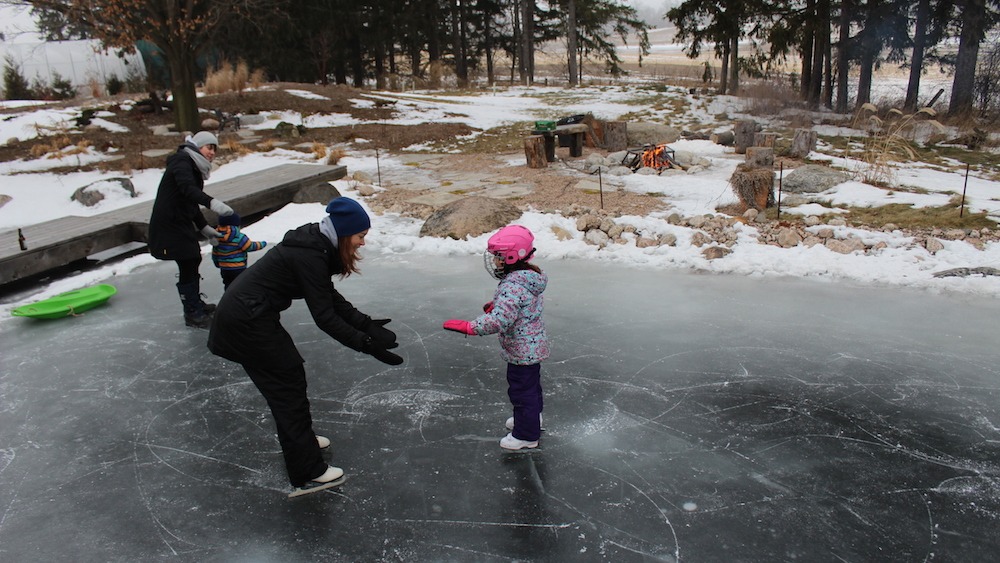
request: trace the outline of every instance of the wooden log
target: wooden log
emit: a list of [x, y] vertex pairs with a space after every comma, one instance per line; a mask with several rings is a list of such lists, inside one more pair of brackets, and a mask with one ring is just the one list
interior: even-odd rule
[[774, 150], [770, 147], [748, 147], [746, 150], [746, 162], [749, 166], [762, 167], [773, 167], [774, 161]]
[[543, 136], [539, 135], [532, 135], [524, 138], [524, 149], [528, 168], [546, 168], [548, 165], [545, 149], [545, 141]]
[[797, 129], [794, 135], [790, 151], [791, 156], [797, 158], [805, 158], [810, 152], [815, 151], [817, 139], [817, 133], [810, 129]]
[[754, 136], [754, 141], [753, 146], [760, 147], [774, 147], [777, 137], [777, 133], [756, 133]]
[[627, 149], [627, 122], [620, 121], [608, 122], [605, 125], [605, 149], [610, 152], [622, 151]]
[[725, 146], [729, 146], [733, 145], [735, 138], [734, 131], [724, 131], [726, 132], [714, 133], [710, 135], [710, 140], [714, 143], [719, 144]]
[[747, 147], [752, 146], [757, 129], [757, 123], [752, 120], [738, 120], [734, 126], [734, 145], [736, 154], [744, 154]]

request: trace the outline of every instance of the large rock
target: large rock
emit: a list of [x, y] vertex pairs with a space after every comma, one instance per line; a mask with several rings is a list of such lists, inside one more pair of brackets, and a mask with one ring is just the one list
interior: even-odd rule
[[121, 177], [114, 177], [97, 181], [77, 189], [70, 198], [88, 207], [92, 207], [110, 195], [116, 195], [120, 194], [126, 197], [133, 198], [137, 197], [134, 186], [129, 178]]
[[782, 179], [782, 192], [801, 193], [820, 193], [841, 183], [849, 181], [851, 177], [847, 173], [824, 166], [816, 165], [807, 165], [797, 168]]
[[445, 205], [433, 213], [425, 222], [420, 231], [420, 236], [448, 237], [461, 240], [469, 236], [475, 236], [494, 231], [518, 219], [523, 213], [509, 201], [477, 196], [470, 196]]
[[681, 135], [679, 130], [668, 125], [648, 122], [628, 123], [628, 145], [635, 147], [650, 144], [654, 145], [668, 143], [673, 143], [679, 140]]

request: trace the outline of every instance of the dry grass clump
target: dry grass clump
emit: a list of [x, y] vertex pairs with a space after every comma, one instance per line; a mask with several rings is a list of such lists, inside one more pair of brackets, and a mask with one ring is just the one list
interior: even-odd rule
[[311, 150], [315, 156], [316, 160], [320, 160], [327, 156], [327, 148], [323, 143], [315, 142], [312, 145]]
[[[59, 158], [64, 154], [63, 149], [74, 145], [73, 141], [66, 135], [51, 137], [44, 143], [39, 143], [32, 146], [30, 150], [30, 155], [34, 158], [40, 158], [47, 155], [50, 158]], [[84, 139], [79, 142], [85, 146], [89, 146], [89, 142]]]
[[234, 65], [228, 62], [224, 62], [216, 69], [209, 71], [205, 79], [204, 89], [207, 94], [218, 94], [231, 91], [242, 93], [249, 86], [257, 87], [264, 82], [264, 73], [259, 69], [251, 73], [246, 62], [241, 60]]
[[927, 123], [939, 131], [944, 131], [945, 127], [935, 120], [936, 112], [931, 107], [926, 107], [912, 114], [905, 114], [900, 110], [894, 108], [884, 112], [884, 118], [878, 116], [878, 109], [874, 104], [866, 103], [860, 107], [853, 120], [852, 127], [867, 130], [868, 136], [864, 139], [861, 154], [857, 156], [863, 163], [860, 173], [862, 181], [878, 186], [892, 186], [895, 181], [895, 172], [894, 163], [916, 160], [917, 154], [910, 142], [914, 130], [920, 123]]
[[230, 139], [221, 145], [220, 147], [228, 150], [237, 155], [244, 155], [248, 154], [252, 152], [245, 144], [241, 143], [234, 139]]
[[346, 151], [343, 149], [334, 149], [329, 152], [327, 159], [326, 164], [330, 165], [334, 165], [338, 164], [339, 160], [345, 156], [346, 156]]
[[257, 144], [256, 147], [260, 152], [269, 152], [275, 149], [275, 142], [270, 139], [266, 139]]

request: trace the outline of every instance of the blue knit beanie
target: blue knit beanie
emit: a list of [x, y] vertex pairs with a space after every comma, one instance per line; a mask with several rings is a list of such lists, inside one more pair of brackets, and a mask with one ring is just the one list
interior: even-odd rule
[[369, 229], [371, 224], [369, 217], [361, 205], [355, 200], [345, 197], [339, 197], [330, 201], [326, 209], [337, 233], [337, 237], [348, 237]]
[[235, 212], [231, 214], [226, 216], [219, 216], [218, 220], [220, 226], [235, 226], [239, 227], [241, 224], [241, 218], [239, 214]]

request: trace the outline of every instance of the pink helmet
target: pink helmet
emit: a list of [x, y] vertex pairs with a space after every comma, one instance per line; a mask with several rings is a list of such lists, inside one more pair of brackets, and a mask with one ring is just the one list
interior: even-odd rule
[[487, 240], [487, 251], [503, 259], [504, 263], [510, 265], [522, 260], [526, 261], [530, 259], [534, 251], [533, 243], [534, 238], [529, 229], [519, 225], [511, 225], [501, 229]]
[[488, 272], [496, 279], [502, 279], [506, 272], [506, 267], [522, 261], [529, 261], [535, 250], [533, 246], [534, 237], [528, 228], [518, 225], [511, 225], [501, 229], [488, 239], [487, 249], [484, 253], [484, 264]]

